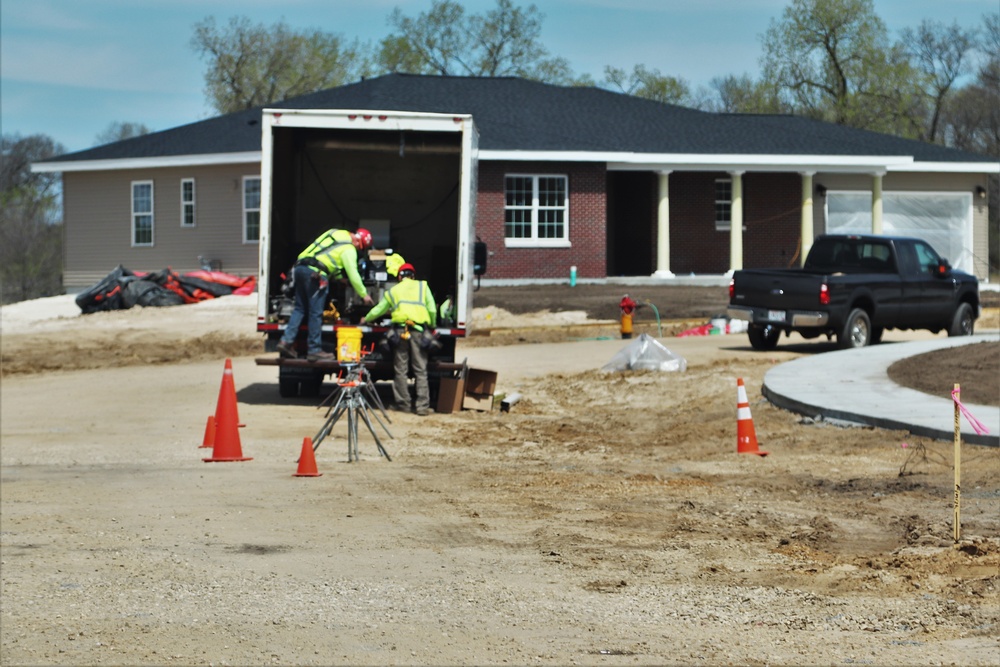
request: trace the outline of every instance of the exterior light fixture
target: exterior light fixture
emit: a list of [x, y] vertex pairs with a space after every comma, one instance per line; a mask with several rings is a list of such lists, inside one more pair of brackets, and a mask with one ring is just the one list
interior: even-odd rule
[[817, 184], [816, 189], [817, 194], [821, 197], [825, 197], [827, 192], [827, 188], [823, 185], [821, 184]]
[[981, 199], [985, 199], [987, 195], [987, 191], [982, 185], [977, 185], [975, 189], [976, 195]]

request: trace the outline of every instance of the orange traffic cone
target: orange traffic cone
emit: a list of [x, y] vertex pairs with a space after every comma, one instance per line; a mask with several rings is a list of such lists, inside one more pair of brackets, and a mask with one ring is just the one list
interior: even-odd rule
[[214, 448], [215, 441], [216, 425], [214, 415], [210, 415], [207, 420], [207, 421], [202, 444], [199, 448]]
[[306, 476], [311, 477], [320, 476], [323, 474], [318, 472], [311, 438], [305, 437], [302, 444], [301, 454], [298, 463], [298, 468], [294, 476]]
[[[232, 364], [231, 359], [227, 358], [225, 362], [225, 369], [230, 373], [230, 381], [226, 387], [225, 375], [224, 377], [222, 390], [219, 396], [216, 411], [217, 415], [223, 406], [224, 400], [228, 401], [230, 397], [224, 395], [227, 391], [231, 396], [233, 405], [236, 406], [236, 397], [235, 386], [231, 379], [232, 371]], [[239, 421], [238, 409], [236, 415], [236, 423], [238, 427], [243, 427], [246, 425]]]
[[737, 385], [738, 393], [737, 416], [737, 452], [741, 454], [754, 454], [765, 457], [769, 452], [759, 450], [753, 421], [743, 380], [738, 378]]
[[235, 389], [231, 361], [227, 358], [215, 416], [214, 419], [216, 427], [212, 457], [203, 459], [206, 462], [224, 462], [253, 460], [248, 457], [243, 457], [238, 429], [238, 420]]

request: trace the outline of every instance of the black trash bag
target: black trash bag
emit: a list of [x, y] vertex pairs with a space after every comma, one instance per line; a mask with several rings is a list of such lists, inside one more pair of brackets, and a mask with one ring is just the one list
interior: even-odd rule
[[96, 312], [123, 309], [125, 308], [122, 292], [123, 288], [123, 279], [135, 276], [132, 272], [126, 269], [121, 265], [119, 265], [100, 281], [91, 287], [76, 296], [75, 302], [84, 315]]
[[166, 288], [155, 282], [143, 279], [132, 278], [125, 283], [122, 293], [122, 298], [126, 308], [130, 308], [137, 305], [145, 307], [162, 307], [185, 304], [184, 299], [178, 294]]

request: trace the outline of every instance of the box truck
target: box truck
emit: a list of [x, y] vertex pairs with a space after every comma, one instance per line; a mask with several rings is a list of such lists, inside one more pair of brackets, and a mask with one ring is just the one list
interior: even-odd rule
[[[367, 228], [373, 235], [373, 248], [359, 254], [359, 271], [370, 296], [377, 302], [396, 279], [387, 269], [387, 259], [395, 254], [416, 267], [418, 279], [427, 280], [438, 304], [445, 306], [436, 330], [441, 347], [430, 360], [431, 379], [454, 370], [456, 340], [468, 335], [474, 290], [486, 268], [486, 247], [475, 238], [477, 163], [477, 132], [471, 115], [369, 110], [265, 109], [262, 114], [262, 153], [259, 210], [259, 261], [257, 330], [266, 336], [265, 351], [274, 351], [293, 308], [293, 296], [284, 294], [281, 286], [300, 252], [325, 230]], [[379, 345], [387, 326], [360, 325], [368, 309], [349, 286], [332, 280], [328, 310], [324, 313], [323, 350], [336, 351], [337, 330], [346, 327], [361, 329], [365, 365], [375, 381], [392, 378], [391, 352]], [[325, 377], [341, 371], [340, 361], [310, 362], [304, 359], [281, 359], [276, 355], [256, 360], [259, 365], [277, 365], [280, 395], [287, 397], [318, 395]], [[245, 213], [251, 223], [255, 214], [251, 200]], [[304, 323], [299, 343], [305, 338]]]

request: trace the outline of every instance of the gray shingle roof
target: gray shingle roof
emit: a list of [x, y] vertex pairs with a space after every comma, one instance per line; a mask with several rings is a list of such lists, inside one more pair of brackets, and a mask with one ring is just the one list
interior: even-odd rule
[[[627, 152], [651, 154], [869, 156], [911, 156], [919, 162], [996, 162], [996, 158], [794, 116], [712, 113], [651, 101], [592, 87], [564, 87], [514, 78], [447, 77], [391, 74], [270, 104], [269, 108], [361, 109], [472, 114], [480, 133], [480, 150]], [[259, 108], [218, 117], [54, 158], [45, 162], [110, 160], [260, 151], [260, 112]]]

